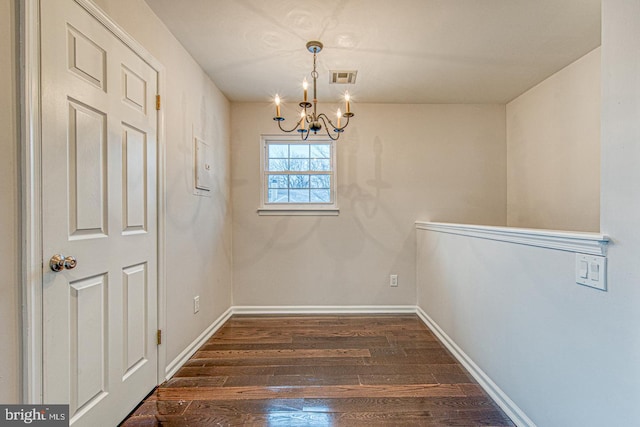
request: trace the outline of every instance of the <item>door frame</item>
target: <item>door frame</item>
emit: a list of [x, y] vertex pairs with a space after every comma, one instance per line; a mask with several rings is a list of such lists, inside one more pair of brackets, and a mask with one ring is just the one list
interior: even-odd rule
[[[40, 38], [40, 0], [19, 0], [20, 42], [20, 91], [21, 109], [20, 113], [21, 191], [21, 232], [22, 244], [21, 254], [22, 276], [22, 394], [24, 403], [35, 404], [43, 403], [43, 370], [43, 262], [42, 221], [44, 213], [42, 209], [42, 181], [41, 89]], [[164, 108], [157, 111], [157, 269], [157, 317], [158, 329], [164, 330], [166, 323], [165, 258], [165, 226], [166, 222], [165, 177], [166, 158], [165, 149]], [[165, 70], [162, 64], [103, 11], [90, 0], [73, 0], [91, 15], [158, 73], [158, 94], [165, 94]], [[166, 344], [157, 345], [157, 385], [165, 380]]]

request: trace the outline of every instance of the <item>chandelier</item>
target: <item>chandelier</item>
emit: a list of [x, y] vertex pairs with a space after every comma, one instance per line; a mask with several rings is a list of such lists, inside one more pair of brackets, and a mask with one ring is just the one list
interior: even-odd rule
[[[323, 49], [323, 44], [318, 41], [309, 41], [306, 45], [307, 49], [313, 54], [313, 71], [310, 73], [313, 80], [313, 103], [308, 101], [308, 85], [306, 77], [303, 82], [303, 101], [298, 104], [301, 108], [300, 114], [300, 118], [292, 129], [287, 129], [283, 128], [282, 123], [285, 119], [281, 114], [280, 106], [281, 102], [279, 95], [275, 95], [276, 115], [273, 120], [277, 122], [281, 131], [289, 133], [296, 131], [300, 133], [301, 139], [306, 140], [312, 132], [316, 134], [324, 127], [326, 134], [333, 140], [337, 140], [349, 123], [349, 119], [354, 116], [350, 108], [350, 97], [347, 91], [344, 96], [345, 104], [345, 112], [343, 115], [340, 109], [337, 110], [335, 123], [324, 113], [317, 113], [317, 80], [318, 74], [316, 68], [316, 64], [317, 54]], [[346, 118], [345, 123], [341, 125], [341, 118]]]

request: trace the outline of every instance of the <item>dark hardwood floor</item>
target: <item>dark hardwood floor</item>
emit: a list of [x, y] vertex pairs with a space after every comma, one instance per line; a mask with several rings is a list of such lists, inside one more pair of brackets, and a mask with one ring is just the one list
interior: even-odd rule
[[329, 426], [334, 425], [465, 426], [514, 426], [509, 419], [415, 315], [365, 315], [357, 316], [234, 316], [168, 381], [159, 387], [123, 422], [122, 426]]

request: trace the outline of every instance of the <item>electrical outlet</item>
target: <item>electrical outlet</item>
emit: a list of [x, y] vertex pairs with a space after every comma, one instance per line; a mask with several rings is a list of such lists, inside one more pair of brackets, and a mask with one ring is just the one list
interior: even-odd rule
[[390, 275], [390, 286], [393, 287], [397, 287], [398, 285], [398, 276], [399, 275], [394, 274]]
[[199, 296], [195, 296], [194, 299], [194, 314], [198, 313], [199, 311], [199, 307], [200, 305], [199, 300]]

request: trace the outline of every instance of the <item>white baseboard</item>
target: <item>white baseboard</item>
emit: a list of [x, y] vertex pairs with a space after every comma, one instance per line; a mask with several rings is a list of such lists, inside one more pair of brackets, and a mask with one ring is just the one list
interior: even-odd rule
[[261, 314], [269, 315], [270, 314], [336, 314], [416, 314], [416, 306], [401, 305], [393, 306], [375, 306], [233, 306], [231, 309], [234, 314], [256, 315]]
[[229, 308], [219, 317], [201, 334], [190, 344], [172, 361], [168, 364], [165, 370], [165, 380], [170, 379], [189, 359], [230, 317], [233, 313], [232, 308]]
[[440, 328], [438, 324], [425, 313], [420, 307], [416, 307], [415, 312], [432, 331], [462, 365], [469, 371], [479, 384], [500, 407], [518, 427], [536, 427], [535, 423], [507, 396], [505, 392], [500, 389], [482, 369], [474, 363], [472, 359]]

